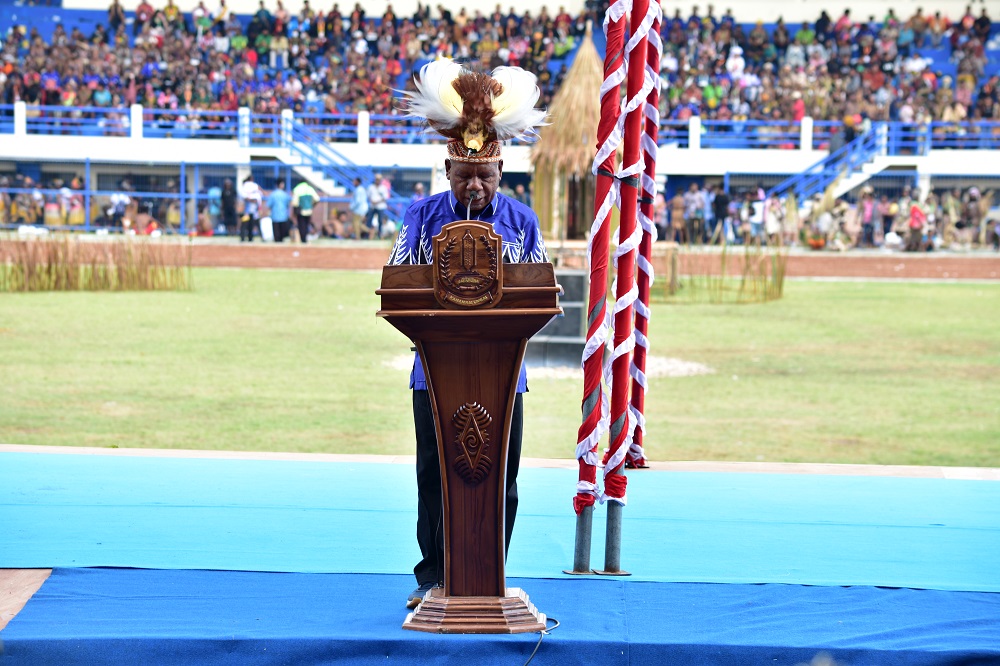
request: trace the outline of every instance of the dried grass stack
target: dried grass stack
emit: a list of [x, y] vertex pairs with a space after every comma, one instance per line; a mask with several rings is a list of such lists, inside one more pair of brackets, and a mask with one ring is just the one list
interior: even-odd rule
[[127, 239], [103, 242], [84, 242], [70, 236], [55, 238], [27, 239], [10, 238], [0, 240], [0, 292], [59, 291], [93, 291], [188, 290], [192, 288], [190, 246], [177, 243]]
[[603, 81], [603, 63], [597, 52], [589, 31], [583, 39], [573, 63], [548, 110], [553, 123], [540, 131], [540, 138], [531, 150], [531, 160], [536, 170], [549, 170], [577, 176], [589, 175], [597, 147], [597, 130], [600, 117], [600, 104], [599, 91]]

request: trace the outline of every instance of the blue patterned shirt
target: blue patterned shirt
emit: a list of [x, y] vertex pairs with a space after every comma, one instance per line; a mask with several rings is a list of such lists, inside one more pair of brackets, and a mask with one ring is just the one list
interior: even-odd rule
[[[423, 199], [409, 205], [388, 262], [389, 265], [415, 264], [430, 263], [432, 253], [432, 241], [444, 225], [455, 221], [468, 219], [466, 209], [450, 190]], [[537, 217], [533, 210], [521, 203], [498, 192], [487, 206], [473, 218], [490, 223], [503, 240], [502, 247], [503, 261], [507, 263], [547, 262], [548, 258]], [[420, 359], [416, 357], [410, 379], [410, 389], [426, 390], [426, 383]], [[517, 393], [527, 392], [526, 372], [522, 364], [517, 385]]]

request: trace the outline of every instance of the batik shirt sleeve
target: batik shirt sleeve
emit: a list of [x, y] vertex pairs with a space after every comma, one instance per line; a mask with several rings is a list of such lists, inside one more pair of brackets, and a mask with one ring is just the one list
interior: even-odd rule
[[429, 262], [429, 248], [425, 248], [422, 239], [425, 237], [423, 207], [416, 205], [410, 205], [404, 213], [403, 223], [399, 231], [387, 263], [389, 265], [421, 264]]
[[541, 234], [539, 220], [533, 214], [525, 222], [518, 231], [518, 244], [520, 248], [520, 255], [516, 263], [541, 263], [548, 262], [547, 251]]

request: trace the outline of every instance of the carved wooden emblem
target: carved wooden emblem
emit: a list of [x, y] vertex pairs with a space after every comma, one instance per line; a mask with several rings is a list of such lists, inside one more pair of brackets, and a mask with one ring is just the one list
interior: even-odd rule
[[453, 422], [457, 429], [456, 442], [459, 454], [454, 460], [454, 467], [458, 475], [471, 485], [476, 485], [486, 478], [492, 466], [492, 459], [485, 454], [490, 445], [487, 429], [493, 420], [486, 410], [476, 402], [463, 404], [453, 416]]
[[489, 308], [497, 306], [502, 294], [502, 239], [488, 223], [476, 221], [458, 221], [444, 226], [441, 231], [433, 240], [433, 281], [435, 297], [442, 306], [450, 309]]

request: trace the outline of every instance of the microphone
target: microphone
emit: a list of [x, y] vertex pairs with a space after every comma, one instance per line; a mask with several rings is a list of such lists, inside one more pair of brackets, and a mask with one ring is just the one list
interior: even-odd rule
[[471, 209], [474, 201], [475, 201], [482, 197], [482, 193], [477, 191], [471, 191], [468, 193], [469, 201], [467, 208], [468, 219], [471, 220]]

